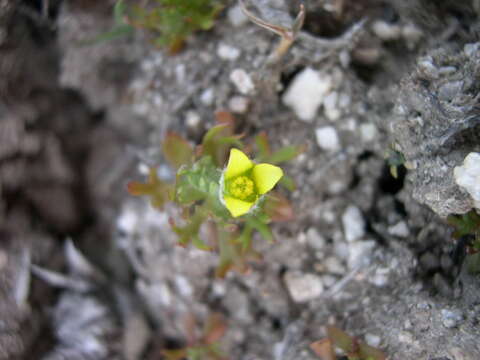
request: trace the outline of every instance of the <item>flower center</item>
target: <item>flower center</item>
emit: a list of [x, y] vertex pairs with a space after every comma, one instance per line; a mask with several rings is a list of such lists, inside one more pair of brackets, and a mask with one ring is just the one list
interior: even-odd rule
[[253, 194], [254, 192], [254, 184], [252, 180], [245, 176], [240, 176], [233, 180], [229, 186], [229, 190], [230, 194], [239, 199], [243, 200], [247, 198]]

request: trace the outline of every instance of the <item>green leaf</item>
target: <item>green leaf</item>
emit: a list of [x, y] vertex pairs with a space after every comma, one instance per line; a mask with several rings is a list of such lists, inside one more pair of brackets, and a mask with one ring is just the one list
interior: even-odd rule
[[179, 237], [178, 241], [181, 246], [186, 246], [191, 243], [198, 248], [202, 250], [211, 250], [211, 248], [202, 241], [199, 236], [199, 231], [202, 224], [207, 218], [207, 213], [199, 206], [195, 207], [193, 215], [187, 220], [187, 224], [184, 226], [176, 226], [174, 222], [172, 222], [172, 229]]
[[206, 198], [218, 199], [218, 190], [221, 174], [220, 170], [215, 167], [210, 157], [203, 157], [191, 166], [183, 167], [177, 172], [177, 178], [175, 188], [175, 201], [181, 204], [187, 205], [199, 200], [205, 200]]
[[166, 159], [173, 168], [178, 169], [183, 165], [187, 165], [191, 163], [193, 159], [194, 154], [193, 149], [187, 141], [179, 135], [173, 132], [169, 132], [166, 136], [162, 146], [163, 153]]
[[278, 164], [289, 161], [293, 159], [305, 150], [303, 146], [287, 146], [278, 150], [268, 157], [267, 158], [266, 162], [273, 164]]
[[257, 217], [255, 216], [250, 216], [246, 218], [246, 223], [258, 231], [263, 238], [269, 242], [274, 242], [274, 237], [272, 232], [268, 225]]
[[128, 35], [132, 33], [133, 33], [134, 28], [127, 24], [123, 24], [125, 25], [120, 25], [116, 26], [109, 31], [106, 32], [101, 34], [90, 40], [85, 41], [80, 44], [82, 45], [91, 45], [96, 44], [107, 41], [113, 40], [113, 39]]
[[463, 236], [468, 235], [480, 235], [480, 215], [476, 211], [472, 209], [471, 211], [465, 214], [459, 215], [449, 215], [447, 218], [447, 223], [456, 228], [454, 233], [452, 234], [454, 238], [458, 239]]
[[124, 1], [122, 0], [118, 0], [114, 6], [114, 12], [113, 10], [115, 24], [119, 25], [124, 23], [124, 16], [126, 12], [127, 8], [127, 7]]

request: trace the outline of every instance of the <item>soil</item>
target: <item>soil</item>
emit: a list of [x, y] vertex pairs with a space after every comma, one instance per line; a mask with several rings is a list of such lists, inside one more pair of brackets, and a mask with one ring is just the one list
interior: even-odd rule
[[[212, 30], [191, 35], [181, 52], [173, 56], [152, 45], [149, 35], [141, 31], [106, 42], [90, 41], [111, 28], [113, 1], [40, 1], [0, 0], [0, 295], [0, 359], [162, 359], [162, 350], [182, 347], [187, 342], [186, 318], [196, 318], [198, 330], [211, 313], [221, 313], [228, 327], [220, 345], [230, 359], [283, 360], [317, 359], [308, 344], [326, 336], [326, 325], [334, 325], [382, 350], [391, 360], [478, 360], [480, 356], [480, 277], [467, 272], [461, 262], [463, 249], [454, 241], [445, 216], [470, 210], [474, 202], [454, 182], [453, 171], [469, 152], [480, 151], [478, 122], [467, 120], [476, 118], [480, 64], [479, 1], [334, 0], [321, 2], [304, 1], [307, 13], [303, 30], [286, 56], [273, 66], [268, 60], [280, 39], [247, 20], [235, 1], [227, 1]], [[235, 116], [237, 129], [249, 139], [265, 130], [274, 148], [291, 144], [306, 145], [306, 151], [284, 168], [297, 184], [296, 190], [286, 194], [295, 208], [295, 220], [272, 225], [276, 240], [273, 245], [256, 236], [255, 247], [263, 256], [262, 261], [252, 263], [248, 274], [229, 273], [225, 279], [214, 278], [217, 254], [177, 246], [168, 219], [178, 211], [172, 206], [158, 212], [144, 199], [131, 197], [126, 191], [128, 181], [145, 179], [147, 166], [156, 166], [163, 177], [173, 177], [159, 146], [167, 131], [174, 130], [196, 145], [215, 122], [215, 111], [228, 110]], [[285, 99], [297, 78], [309, 68], [330, 85], [313, 117], [303, 118]], [[298, 12], [300, 1], [261, 0], [247, 3], [255, 14], [276, 24], [290, 24]], [[393, 148], [403, 154], [406, 161], [393, 178], [386, 153]], [[231, 74], [243, 70], [255, 86], [247, 90], [233, 80]], [[324, 129], [338, 138], [336, 144], [321, 137]]]

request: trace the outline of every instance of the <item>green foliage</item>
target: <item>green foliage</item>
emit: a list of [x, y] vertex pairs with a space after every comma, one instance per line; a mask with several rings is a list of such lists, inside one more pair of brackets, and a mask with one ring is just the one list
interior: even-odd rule
[[400, 152], [392, 148], [389, 148], [386, 153], [385, 156], [387, 161], [388, 167], [389, 165], [391, 175], [396, 179], [398, 178], [398, 169], [399, 167], [404, 165], [406, 161], [404, 155]]
[[219, 0], [147, 0], [145, 5], [130, 5], [124, 0], [118, 0], [114, 8], [114, 25], [111, 30], [98, 36], [95, 40], [96, 42], [109, 40], [132, 33], [136, 29], [145, 29], [152, 37], [152, 41], [156, 46], [168, 49], [172, 54], [178, 52], [182, 47], [186, 38], [196, 31], [201, 30], [208, 30], [213, 27], [215, 18], [223, 6]]
[[315, 354], [319, 356], [323, 360], [336, 360], [334, 349], [335, 347], [340, 349], [345, 353], [349, 360], [385, 360], [386, 358], [383, 352], [360, 341], [357, 338], [350, 336], [346, 333], [338, 328], [331, 326], [327, 326], [327, 338], [315, 342], [310, 345], [310, 347]]
[[[226, 165], [227, 155], [232, 147], [243, 149], [258, 149], [256, 160], [264, 162], [272, 161], [278, 164], [291, 160], [302, 151], [302, 147], [290, 146], [272, 152], [266, 134], [262, 133], [254, 139], [255, 143], [247, 146], [240, 140], [242, 136], [234, 134], [234, 120], [231, 114], [226, 112], [216, 113], [217, 124], [206, 133], [200, 145], [195, 149], [182, 137], [172, 132], [168, 133], [162, 145], [163, 154], [167, 161], [177, 172], [174, 184], [168, 184], [157, 177], [155, 169], [151, 169], [147, 183], [131, 182], [128, 186], [129, 192], [133, 195], [149, 196], [154, 207], [161, 208], [167, 202], [173, 202], [182, 208], [182, 218], [169, 220], [173, 230], [178, 236], [178, 244], [183, 247], [192, 245], [199, 249], [207, 251], [215, 251], [219, 253], [219, 264], [215, 274], [222, 278], [228, 271], [233, 270], [243, 273], [249, 270], [248, 262], [261, 259], [261, 255], [254, 251], [252, 244], [252, 237], [256, 232], [268, 242], [274, 242], [274, 237], [269, 225], [273, 221], [286, 221], [294, 219], [294, 212], [287, 198], [278, 192], [273, 191], [261, 196], [250, 211], [239, 217], [233, 217], [222, 200], [223, 169]], [[283, 184], [288, 189], [294, 188], [293, 180], [285, 176], [288, 180]]]
[[467, 270], [471, 273], [476, 274], [480, 273], [480, 216], [473, 208], [470, 212], [460, 215], [449, 215], [446, 222], [455, 228], [455, 230], [452, 235], [455, 239], [459, 240], [463, 237], [471, 237], [474, 241], [467, 247], [468, 253], [465, 261], [466, 261]]

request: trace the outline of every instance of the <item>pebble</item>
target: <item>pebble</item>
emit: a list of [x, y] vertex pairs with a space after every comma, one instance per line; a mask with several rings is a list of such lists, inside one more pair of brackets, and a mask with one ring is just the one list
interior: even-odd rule
[[386, 268], [378, 268], [375, 272], [375, 274], [370, 278], [370, 282], [376, 286], [379, 287], [383, 287], [387, 285], [389, 280], [389, 275], [390, 269]]
[[381, 341], [381, 340], [380, 336], [369, 333], [368, 332], [365, 336], [365, 342], [369, 345], [373, 347], [377, 347], [380, 345]]
[[375, 241], [371, 240], [367, 241], [359, 241], [351, 243], [350, 242], [349, 249], [348, 265], [350, 269], [361, 268], [367, 266], [371, 263], [373, 251], [376, 245]]
[[390, 227], [388, 229], [389, 234], [395, 236], [405, 238], [409, 236], [409, 229], [405, 221], [401, 221]]
[[345, 211], [342, 215], [342, 221], [345, 237], [348, 242], [352, 242], [361, 239], [365, 234], [365, 221], [361, 212], [359, 208], [354, 205], [349, 205]]
[[332, 274], [341, 275], [345, 274], [346, 270], [344, 266], [337, 257], [332, 256], [325, 259], [323, 263], [327, 271], [328, 272]]
[[294, 302], [299, 303], [303, 303], [314, 299], [321, 295], [324, 291], [324, 287], [321, 279], [319, 276], [312, 274], [307, 274], [296, 272], [289, 271], [285, 274], [284, 279], [287, 287], [292, 298]]
[[330, 287], [331, 287], [337, 283], [337, 279], [335, 276], [329, 275], [323, 275], [321, 278], [323, 283], [327, 288]]
[[405, 41], [406, 41], [407, 47], [411, 50], [416, 46], [423, 36], [423, 32], [416, 26], [412, 24], [408, 24], [404, 26], [403, 26], [401, 30], [401, 34]]
[[480, 181], [477, 179], [480, 179], [480, 153], [475, 152], [471, 152], [466, 156], [462, 165], [454, 168], [454, 176], [456, 184], [461, 187], [469, 193], [472, 198], [474, 202], [474, 206], [478, 209], [480, 209]]
[[283, 103], [292, 109], [300, 120], [307, 122], [312, 122], [320, 106], [324, 100], [325, 96], [329, 93], [332, 86], [332, 79], [330, 75], [314, 70], [308, 67], [295, 76], [285, 93], [282, 99]]
[[334, 246], [333, 251], [335, 255], [341, 259], [347, 259], [349, 255], [349, 248], [348, 244], [342, 241], [336, 241], [334, 244]]
[[214, 89], [212, 88], [207, 88], [202, 92], [200, 96], [200, 100], [202, 103], [203, 104], [207, 106], [211, 106], [213, 103], [215, 96]]
[[235, 27], [239, 27], [247, 23], [248, 22], [248, 18], [247, 17], [243, 12], [240, 6], [239, 5], [235, 5], [228, 10], [227, 15], [229, 22]]
[[463, 322], [464, 318], [464, 317], [463, 313], [459, 310], [454, 310], [442, 309], [441, 311], [442, 321], [443, 325], [447, 328], [452, 328], [456, 327]]
[[217, 54], [221, 59], [231, 61], [237, 60], [241, 53], [241, 52], [238, 48], [228, 45], [224, 43], [220, 43], [217, 48]]
[[478, 43], [469, 43], [464, 46], [464, 52], [468, 57], [472, 57], [476, 55], [474, 54], [480, 50], [480, 43], [476, 42]]
[[244, 95], [253, 94], [254, 90], [255, 90], [255, 86], [252, 79], [248, 73], [244, 69], [238, 68], [233, 70], [230, 74], [230, 79], [240, 93]]
[[400, 331], [398, 336], [398, 340], [403, 343], [411, 344], [414, 342], [414, 338], [412, 334], [412, 333], [405, 331]]
[[439, 257], [430, 252], [426, 252], [419, 258], [419, 262], [422, 268], [427, 271], [432, 271], [438, 268], [439, 266]]
[[187, 111], [185, 118], [185, 123], [187, 127], [188, 128], [193, 131], [197, 131], [199, 129], [201, 122], [201, 118], [199, 114], [197, 112], [193, 111]]
[[340, 144], [336, 129], [331, 126], [325, 126], [316, 129], [315, 132], [317, 144], [324, 150], [333, 152], [340, 149]]
[[401, 30], [402, 30], [400, 26], [393, 24], [391, 24], [381, 20], [378, 20], [372, 23], [372, 30], [381, 40], [388, 41], [396, 40], [396, 39], [400, 38], [401, 34]]
[[341, 114], [341, 113], [338, 106], [338, 97], [339, 97], [337, 92], [334, 91], [325, 96], [324, 101], [323, 99], [324, 112], [326, 116], [329, 120], [334, 121], [340, 118]]
[[[464, 85], [464, 81], [452, 81], [444, 84], [438, 89], [438, 96], [440, 100], [446, 101], [450, 101], [454, 99], [456, 95], [460, 93]], [[440, 73], [442, 69], [441, 67], [440, 71]]]
[[228, 105], [229, 109], [234, 113], [240, 114], [244, 114], [247, 112], [249, 105], [249, 99], [243, 96], [234, 96], [229, 100]]
[[425, 59], [420, 60], [418, 64], [419, 70], [420, 70], [426, 75], [436, 80], [439, 76], [439, 71], [437, 67], [433, 64], [432, 60], [427, 58], [428, 59], [423, 58]]
[[316, 228], [312, 227], [311, 227], [307, 230], [306, 234], [306, 238], [307, 242], [312, 248], [316, 250], [321, 250], [325, 248], [326, 242], [325, 238], [320, 234]]
[[363, 142], [370, 142], [374, 140], [376, 138], [377, 134], [377, 129], [375, 125], [371, 123], [367, 123], [365, 124], [361, 124], [360, 127], [360, 134]]

